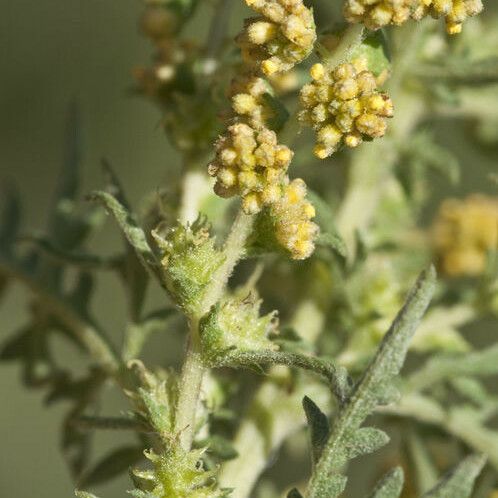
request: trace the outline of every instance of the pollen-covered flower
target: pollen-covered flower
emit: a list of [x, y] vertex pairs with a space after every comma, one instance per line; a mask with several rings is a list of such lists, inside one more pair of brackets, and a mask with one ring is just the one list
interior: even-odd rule
[[447, 30], [449, 34], [461, 33], [462, 25], [466, 18], [479, 14], [483, 8], [482, 0], [346, 0], [344, 7], [344, 15], [349, 22], [356, 23], [364, 23], [367, 28], [375, 30], [388, 25], [401, 25], [410, 18], [419, 20], [428, 15], [436, 18], [445, 17]]
[[308, 56], [312, 49], [316, 38], [315, 27], [312, 12], [304, 5], [302, 0], [246, 0], [246, 4], [259, 13], [261, 17], [251, 18], [247, 20], [243, 31], [237, 39], [242, 51], [242, 55], [245, 61], [252, 64], [257, 64], [266, 75], [271, 75], [278, 72], [287, 71]]
[[441, 207], [433, 227], [432, 233], [434, 246], [439, 262], [440, 270], [449, 276], [470, 275], [479, 275], [485, 270], [488, 254], [492, 251], [498, 250], [498, 199], [477, 195], [473, 195], [462, 201], [453, 199], [445, 201]]
[[257, 129], [265, 127], [268, 120], [273, 116], [273, 112], [264, 96], [271, 92], [271, 88], [265, 80], [253, 74], [244, 74], [233, 79], [230, 90], [232, 109], [236, 116], [242, 118], [249, 123], [251, 127]]
[[271, 213], [274, 220], [275, 232], [275, 236], [277, 240], [290, 254], [293, 259], [300, 260], [308, 258], [313, 252], [315, 247], [314, 241], [319, 231], [319, 227], [312, 220], [315, 215], [315, 210], [312, 204], [306, 200], [306, 195], [307, 191], [305, 182], [300, 179], [295, 179], [285, 187], [281, 199], [271, 207]]
[[437, 18], [444, 17], [446, 22], [446, 29], [449, 34], [457, 34], [461, 32], [463, 23], [467, 18], [479, 14], [483, 9], [483, 5], [482, 0], [425, 0], [421, 2], [423, 5], [418, 7], [415, 13], [415, 17], [428, 13], [433, 17]]
[[393, 104], [388, 95], [378, 91], [376, 78], [367, 68], [367, 61], [363, 58], [359, 58], [349, 63], [343, 63], [331, 70], [320, 64], [313, 65], [310, 71], [313, 82], [304, 86], [301, 92], [300, 98], [303, 109], [299, 115], [300, 121], [309, 125], [317, 131], [317, 143], [314, 150], [316, 156], [323, 159], [331, 155], [343, 144], [349, 147], [356, 147], [366, 138], [374, 138], [381, 137], [385, 134], [387, 127], [386, 118], [393, 117]]
[[284, 145], [278, 144], [276, 133], [266, 128], [257, 130], [244, 123], [236, 123], [228, 127], [227, 134], [219, 138], [215, 145], [216, 149], [216, 158], [209, 166], [208, 170], [211, 175], [216, 177], [215, 192], [222, 197], [230, 197], [237, 194], [241, 196], [243, 210], [248, 214], [254, 214], [260, 211], [265, 205], [269, 205], [275, 202], [281, 197], [282, 187], [293, 153], [289, 148]]
[[344, 16], [349, 22], [356, 23], [364, 23], [367, 28], [374, 30], [390, 24], [400, 25], [409, 19], [415, 7], [421, 0], [346, 0], [344, 7]]

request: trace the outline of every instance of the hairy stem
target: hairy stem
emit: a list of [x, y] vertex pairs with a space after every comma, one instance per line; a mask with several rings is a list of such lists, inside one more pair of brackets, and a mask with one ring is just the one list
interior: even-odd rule
[[252, 228], [254, 217], [246, 215], [240, 210], [234, 222], [230, 233], [226, 241], [224, 248], [225, 261], [215, 274], [205, 293], [204, 298], [199, 308], [199, 314], [195, 317], [191, 317], [189, 342], [180, 380], [179, 398], [176, 410], [176, 428], [180, 433], [180, 440], [182, 445], [186, 450], [190, 450], [195, 433], [195, 424], [196, 414], [205, 368], [202, 361], [199, 344], [199, 320], [222, 296], [229, 278], [243, 253], [245, 242]]

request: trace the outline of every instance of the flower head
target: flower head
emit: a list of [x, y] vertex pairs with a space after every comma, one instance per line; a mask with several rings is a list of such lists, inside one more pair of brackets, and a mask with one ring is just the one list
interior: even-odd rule
[[276, 133], [266, 128], [257, 130], [244, 123], [237, 123], [228, 127], [227, 134], [219, 138], [216, 144], [216, 157], [209, 167], [209, 173], [217, 179], [215, 190], [217, 194], [223, 197], [229, 197], [236, 194], [241, 195], [243, 202], [243, 209], [248, 214], [258, 213], [265, 205], [269, 205], [277, 201], [281, 195], [282, 185], [286, 176], [286, 172], [293, 155], [292, 151], [284, 145], [278, 144]]
[[320, 64], [316, 64], [312, 67], [310, 72], [313, 82], [304, 86], [301, 92], [301, 104], [303, 108], [299, 116], [301, 121], [313, 127], [317, 132], [317, 143], [314, 150], [316, 156], [322, 159], [331, 155], [343, 144], [349, 147], [356, 147], [366, 138], [374, 138], [381, 137], [385, 134], [387, 127], [386, 119], [393, 116], [393, 104], [388, 95], [378, 91], [375, 77], [367, 68], [366, 60], [361, 57], [349, 63], [343, 63], [331, 70]]
[[483, 196], [473, 195], [462, 201], [453, 199], [445, 201], [441, 207], [433, 227], [432, 234], [433, 244], [438, 258], [441, 271], [450, 276], [471, 275], [479, 275], [485, 270], [488, 253], [498, 249], [498, 199]]
[[319, 231], [318, 225], [311, 221], [315, 215], [315, 210], [312, 204], [306, 200], [306, 185], [302, 179], [296, 179], [284, 187], [283, 195], [280, 200], [272, 206], [271, 213], [274, 220], [275, 234], [277, 240], [290, 254], [293, 259], [299, 260], [308, 258], [313, 252], [315, 247], [314, 241]]
[[242, 55], [245, 61], [251, 64], [256, 64], [264, 74], [269, 75], [288, 70], [308, 56], [312, 49], [316, 38], [315, 26], [311, 10], [306, 7], [301, 0], [246, 0], [246, 4], [259, 13], [259, 17], [251, 18], [247, 20], [243, 31], [237, 39], [242, 51]]
[[446, 18], [446, 26], [449, 34], [461, 33], [462, 25], [466, 18], [479, 14], [483, 8], [482, 0], [346, 0], [344, 7], [344, 15], [349, 22], [355, 23], [359, 22], [364, 23], [367, 28], [375, 30], [388, 25], [401, 25], [409, 19], [419, 20], [428, 15], [437, 18], [442, 17]]

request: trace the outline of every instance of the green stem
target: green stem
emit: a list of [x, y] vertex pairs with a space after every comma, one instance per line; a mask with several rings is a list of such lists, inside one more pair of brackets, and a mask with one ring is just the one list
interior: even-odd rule
[[204, 372], [205, 368], [203, 364], [199, 348], [198, 329], [198, 320], [192, 319], [190, 326], [190, 336], [184, 363], [182, 369], [179, 390], [179, 397], [176, 409], [176, 418], [175, 422], [176, 430], [180, 435], [180, 443], [185, 450], [190, 450], [195, 434], [195, 427], [197, 407], [199, 400]]
[[176, 409], [176, 430], [180, 432], [180, 440], [182, 445], [186, 450], [190, 450], [195, 433], [195, 423], [197, 407], [199, 399], [205, 367], [202, 361], [199, 343], [199, 320], [222, 296], [229, 278], [243, 253], [246, 240], [251, 231], [254, 220], [254, 216], [248, 216], [240, 210], [234, 222], [230, 233], [226, 241], [224, 248], [225, 261], [215, 274], [204, 295], [203, 300], [199, 308], [198, 316], [191, 317], [190, 326], [190, 336], [184, 364], [182, 368], [179, 390], [179, 398]]
[[252, 229], [254, 222], [254, 216], [245, 214], [241, 209], [237, 215], [225, 244], [224, 249], [225, 260], [223, 264], [214, 275], [211, 283], [205, 292], [203, 301], [200, 308], [200, 316], [203, 316], [221, 297], [225, 287], [237, 263], [240, 259], [244, 251], [246, 241]]

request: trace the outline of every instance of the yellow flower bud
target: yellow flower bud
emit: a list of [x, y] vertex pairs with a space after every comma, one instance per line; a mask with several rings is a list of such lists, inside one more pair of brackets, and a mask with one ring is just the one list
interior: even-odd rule
[[[316, 71], [320, 77], [304, 87], [300, 99], [302, 111], [297, 115], [301, 122], [311, 125], [317, 132], [317, 143], [314, 149], [314, 154], [319, 158], [323, 159], [331, 155], [343, 144], [349, 147], [355, 147], [362, 143], [364, 137], [376, 138], [384, 135], [387, 127], [385, 119], [393, 116], [393, 104], [387, 95], [378, 92], [376, 79], [373, 74], [365, 69], [366, 58], [360, 58], [348, 63], [341, 64], [331, 71], [325, 71], [321, 75], [321, 69]], [[315, 104], [318, 99], [319, 104]]]

